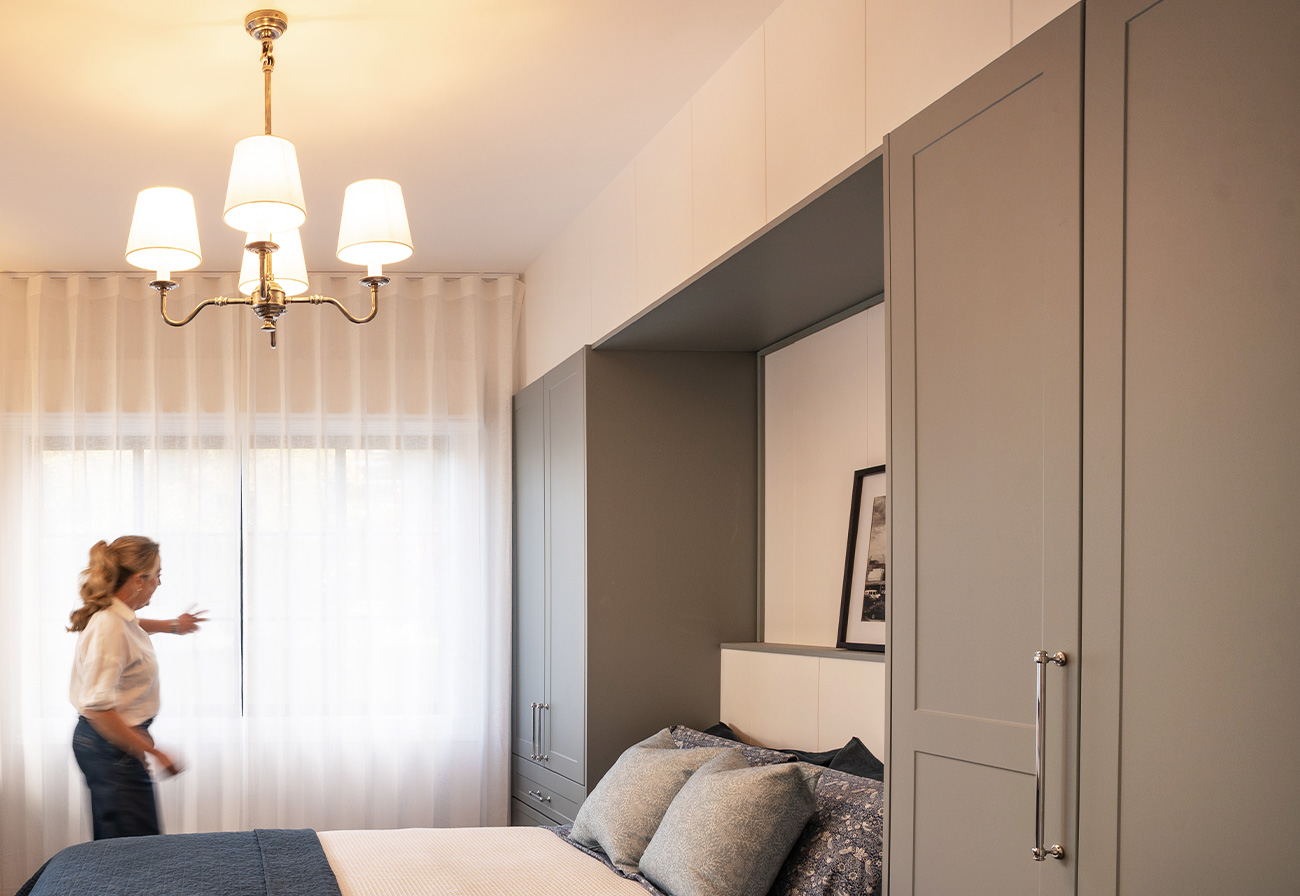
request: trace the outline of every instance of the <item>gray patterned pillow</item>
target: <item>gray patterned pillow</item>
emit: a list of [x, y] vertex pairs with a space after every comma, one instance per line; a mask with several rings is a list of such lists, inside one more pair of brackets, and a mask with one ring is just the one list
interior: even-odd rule
[[883, 783], [828, 768], [823, 774], [816, 788], [816, 809], [773, 884], [768, 896], [878, 896], [882, 891]]
[[687, 781], [664, 815], [662, 822], [641, 858], [640, 872], [658, 888], [678, 896], [764, 896], [815, 808], [814, 789], [823, 769], [800, 762], [751, 767], [739, 749], [732, 749], [709, 761]]
[[579, 808], [569, 838], [589, 848], [602, 850], [619, 869], [630, 874], [638, 872], [638, 862], [677, 793], [697, 769], [724, 751], [719, 748], [692, 750], [679, 750], [667, 728], [627, 749], [604, 776]]
[[792, 754], [730, 740], [683, 726], [678, 725], [669, 729], [677, 746], [683, 748], [718, 747], [733, 747], [740, 746], [750, 765], [755, 766], [793, 762], [797, 758]]

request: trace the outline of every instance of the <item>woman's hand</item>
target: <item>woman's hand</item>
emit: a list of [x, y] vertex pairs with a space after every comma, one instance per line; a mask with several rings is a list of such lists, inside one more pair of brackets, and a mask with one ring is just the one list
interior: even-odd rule
[[208, 621], [207, 610], [196, 610], [192, 608], [174, 619], [166, 620], [137, 617], [137, 622], [146, 633], [153, 634], [167, 633], [179, 635], [189, 634], [198, 630], [201, 624]]
[[146, 757], [152, 755], [154, 762], [169, 776], [178, 774], [183, 770], [183, 766], [161, 750], [156, 748], [154, 738], [148, 730], [142, 727], [130, 727], [116, 710], [104, 710], [98, 711], [84, 710], [83, 714], [95, 730], [111, 744], [121, 750], [148, 764]]
[[182, 635], [192, 633], [198, 630], [201, 624], [207, 621], [206, 610], [201, 610], [186, 611], [173, 621], [171, 628], [172, 633]]
[[164, 772], [166, 777], [174, 776], [179, 774], [184, 770], [183, 766], [161, 750], [151, 746], [146, 752], [153, 757], [153, 762]]

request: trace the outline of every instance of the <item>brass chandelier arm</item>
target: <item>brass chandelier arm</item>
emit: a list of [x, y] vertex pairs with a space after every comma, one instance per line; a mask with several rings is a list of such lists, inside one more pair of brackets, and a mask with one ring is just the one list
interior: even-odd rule
[[291, 297], [286, 298], [286, 303], [309, 303], [314, 305], [327, 304], [332, 305], [338, 309], [347, 320], [355, 324], [366, 324], [375, 318], [378, 308], [378, 291], [381, 286], [389, 282], [389, 278], [377, 277], [367, 277], [362, 279], [361, 283], [369, 287], [370, 291], [371, 301], [369, 313], [363, 317], [356, 317], [349, 311], [343, 303], [336, 299], [328, 296], [318, 295]]
[[235, 304], [252, 305], [252, 299], [248, 297], [233, 298], [220, 296], [204, 300], [194, 307], [187, 316], [179, 320], [174, 319], [169, 316], [167, 310], [167, 292], [177, 286], [175, 282], [165, 281], [154, 281], [149, 284], [160, 292], [160, 308], [162, 317], [167, 324], [174, 327], [182, 327], [190, 322], [206, 307], [211, 305], [220, 306]]

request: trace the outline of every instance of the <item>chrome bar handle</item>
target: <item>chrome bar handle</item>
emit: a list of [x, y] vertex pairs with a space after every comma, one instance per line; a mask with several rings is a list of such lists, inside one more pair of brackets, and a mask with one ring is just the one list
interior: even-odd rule
[[[539, 745], [539, 752], [542, 754], [536, 758], [544, 762], [549, 761], [549, 753], [545, 750], [546, 742], [546, 729], [544, 721], [539, 721], [539, 732], [541, 742]], [[550, 707], [548, 703], [539, 703], [537, 709], [547, 711], [549, 718], [549, 711]], [[539, 711], [539, 720], [541, 717]]]
[[539, 704], [536, 702], [531, 702], [532, 719], [531, 750], [530, 758], [534, 760], [538, 760], [538, 708]]
[[1045, 818], [1045, 724], [1046, 720], [1044, 695], [1046, 680], [1046, 667], [1048, 663], [1065, 667], [1068, 657], [1062, 652], [1051, 654], [1039, 649], [1034, 655], [1036, 670], [1036, 750], [1035, 765], [1036, 787], [1035, 828], [1035, 844], [1032, 851], [1035, 861], [1043, 861], [1048, 857], [1059, 859], [1064, 858], [1064, 849], [1058, 843], [1046, 848], [1044, 840]]
[[551, 802], [551, 797], [542, 793], [540, 790], [529, 790], [527, 795], [533, 796], [538, 802], [547, 803]]

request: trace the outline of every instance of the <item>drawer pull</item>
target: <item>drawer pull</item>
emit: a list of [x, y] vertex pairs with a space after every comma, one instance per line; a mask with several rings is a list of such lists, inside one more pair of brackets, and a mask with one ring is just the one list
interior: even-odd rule
[[551, 798], [549, 795], [545, 795], [540, 791], [529, 790], [528, 794], [536, 799], [540, 802], [545, 803], [551, 802]]

